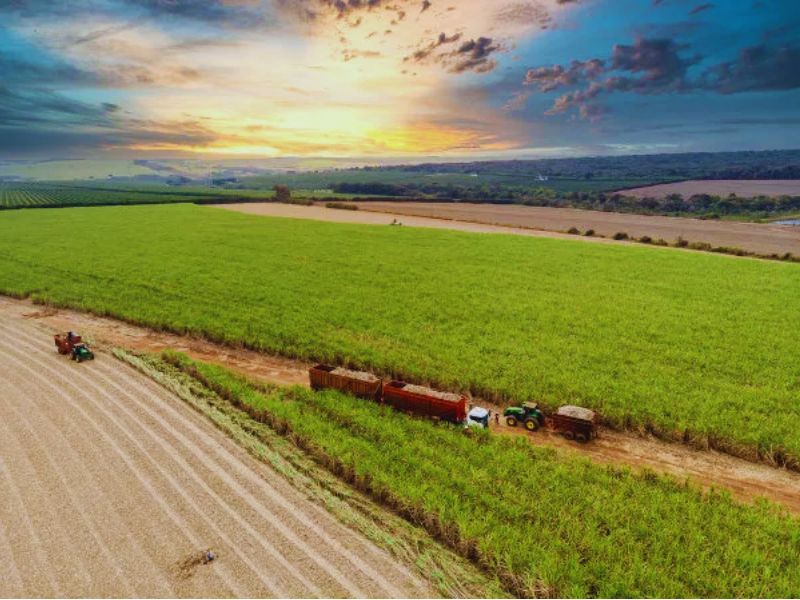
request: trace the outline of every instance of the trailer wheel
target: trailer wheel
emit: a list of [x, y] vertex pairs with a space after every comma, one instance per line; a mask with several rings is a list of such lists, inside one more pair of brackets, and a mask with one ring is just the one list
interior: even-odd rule
[[512, 416], [507, 416], [506, 421], [507, 425], [511, 427], [515, 427], [517, 424], [517, 420], [516, 418]]
[[585, 434], [581, 433], [577, 433], [575, 437], [575, 440], [580, 443], [586, 443], [588, 440]]
[[525, 421], [525, 427], [527, 430], [532, 432], [537, 430], [539, 426], [539, 424], [535, 419], [531, 418], [530, 418]]
[[563, 436], [568, 440], [572, 441], [575, 437], [574, 433], [571, 431], [565, 431], [564, 433], [563, 431]]

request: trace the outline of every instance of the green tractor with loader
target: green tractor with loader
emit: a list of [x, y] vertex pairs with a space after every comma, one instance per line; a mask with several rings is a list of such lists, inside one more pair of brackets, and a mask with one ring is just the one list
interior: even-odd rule
[[528, 431], [535, 431], [544, 425], [545, 422], [543, 414], [536, 403], [524, 403], [520, 406], [507, 407], [503, 413], [507, 426], [514, 427], [521, 423]]

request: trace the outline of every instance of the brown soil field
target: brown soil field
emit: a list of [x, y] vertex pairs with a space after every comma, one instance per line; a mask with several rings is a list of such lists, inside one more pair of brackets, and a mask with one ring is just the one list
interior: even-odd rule
[[[534, 444], [556, 448], [560, 451], [584, 456], [598, 463], [627, 466], [636, 470], [647, 469], [685, 479], [707, 489], [712, 487], [730, 490], [734, 497], [749, 502], [762, 497], [785, 506], [794, 513], [800, 515], [800, 474], [783, 469], [750, 462], [714, 451], [692, 449], [682, 444], [665, 442], [646, 435], [613, 431], [601, 427], [599, 438], [594, 442], [584, 445], [569, 442], [552, 432], [540, 431], [531, 435], [521, 428], [509, 428], [501, 418], [499, 426], [492, 421], [491, 429], [502, 434], [525, 436]], [[161, 333], [113, 320], [71, 310], [46, 308], [34, 305], [29, 302], [0, 297], [0, 320], [27, 320], [38, 332], [38, 337], [52, 344], [49, 334], [55, 331], [77, 330], [91, 340], [97, 348], [122, 347], [140, 351], [157, 352], [169, 348], [181, 351], [196, 359], [220, 365], [247, 376], [274, 384], [308, 386], [308, 369], [312, 364], [235, 348], [220, 346], [204, 340]], [[495, 411], [501, 408], [475, 398], [476, 403]]]
[[[673, 243], [679, 236], [690, 242], [704, 242], [717, 246], [735, 247], [761, 254], [783, 254], [788, 252], [800, 257], [800, 227], [616, 213], [569, 209], [507, 205], [453, 203], [393, 202], [360, 202], [358, 211], [331, 209], [320, 206], [300, 206], [271, 203], [254, 203], [218, 205], [219, 208], [255, 215], [297, 218], [345, 223], [387, 225], [396, 219], [406, 226], [455, 230], [479, 233], [494, 233], [576, 240], [597, 243], [632, 243], [614, 241], [609, 238], [619, 231], [634, 237], [650, 236], [654, 239], [662, 238]], [[608, 238], [575, 236], [562, 233], [573, 227], [583, 231], [594, 229], [597, 234]]]
[[[0, 492], [0, 597], [427, 597], [435, 593], [407, 567], [303, 495], [276, 471], [253, 458], [189, 406], [147, 378], [101, 350], [94, 361], [78, 364], [56, 353], [46, 321], [22, 317], [21, 304], [3, 301], [0, 313]], [[206, 565], [199, 558], [210, 547], [218, 557]]]
[[[508, 233], [517, 233], [516, 228], [529, 228], [553, 231], [565, 231], [573, 227], [583, 232], [593, 228], [598, 235], [611, 236], [618, 232], [624, 232], [633, 237], [649, 236], [654, 239], [662, 238], [673, 243], [679, 236], [690, 242], [705, 242], [715, 246], [735, 247], [762, 254], [783, 254], [787, 252], [800, 256], [800, 228], [785, 226], [673, 217], [640, 215], [557, 208], [480, 204], [371, 202], [361, 204], [358, 212], [379, 211], [399, 215], [412, 215], [454, 220], [499, 225]], [[573, 239], [593, 239], [576, 236], [567, 236]]]
[[677, 193], [687, 198], [695, 194], [705, 194], [723, 196], [734, 194], [740, 197], [745, 198], [760, 196], [770, 196], [775, 197], [785, 195], [793, 196], [800, 195], [800, 180], [691, 180], [680, 182], [643, 187], [632, 189], [622, 190], [618, 193], [642, 198], [647, 197], [658, 198]]

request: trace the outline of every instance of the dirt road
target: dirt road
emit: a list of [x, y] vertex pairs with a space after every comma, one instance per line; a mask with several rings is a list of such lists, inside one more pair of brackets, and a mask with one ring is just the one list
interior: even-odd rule
[[[800, 474], [746, 461], [713, 451], [693, 450], [681, 444], [666, 443], [656, 439], [602, 429], [599, 440], [591, 444], [583, 445], [568, 442], [559, 436], [543, 432], [529, 434], [519, 428], [509, 428], [501, 421], [500, 426], [492, 425], [494, 430], [507, 435], [523, 435], [537, 445], [556, 447], [562, 451], [582, 455], [602, 464], [625, 465], [635, 469], [647, 469], [688, 479], [705, 488], [715, 487], [730, 490], [735, 497], [747, 501], [765, 497], [800, 515]], [[234, 348], [219, 346], [206, 341], [150, 331], [140, 327], [69, 310], [56, 310], [35, 306], [29, 302], [0, 297], [0, 319], [26, 319], [38, 332], [38, 336], [48, 342], [50, 333], [72, 328], [84, 333], [100, 347], [118, 346], [141, 351], [157, 352], [167, 348], [180, 350], [197, 359], [222, 365], [243, 374], [280, 385], [308, 385], [307, 370], [311, 364]], [[477, 401], [495, 411], [499, 408]]]
[[[251, 457], [199, 415], [153, 382], [101, 351], [95, 361], [79, 365], [56, 353], [45, 322], [24, 318], [5, 301], [0, 316], [0, 540], [0, 596], [95, 597], [261, 597], [341, 597], [430, 596], [433, 591], [397, 561], [308, 500], [276, 472]], [[208, 565], [197, 560], [204, 548], [214, 549], [218, 558]]]
[[740, 197], [745, 198], [760, 196], [770, 196], [775, 197], [785, 195], [793, 196], [800, 195], [800, 181], [796, 180], [692, 180], [680, 182], [643, 187], [621, 191], [620, 193], [641, 198], [647, 197], [659, 198], [676, 193], [680, 194], [687, 198], [695, 194], [704, 194], [724, 196], [735, 194]]

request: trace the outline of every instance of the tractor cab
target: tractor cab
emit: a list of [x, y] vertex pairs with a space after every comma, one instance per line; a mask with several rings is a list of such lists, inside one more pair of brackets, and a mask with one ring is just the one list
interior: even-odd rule
[[514, 427], [521, 422], [528, 431], [535, 431], [544, 425], [544, 416], [536, 403], [525, 402], [520, 406], [505, 408], [504, 415], [507, 426]]
[[81, 362], [85, 360], [94, 360], [94, 355], [85, 343], [79, 343], [72, 346], [71, 358], [77, 362]]

